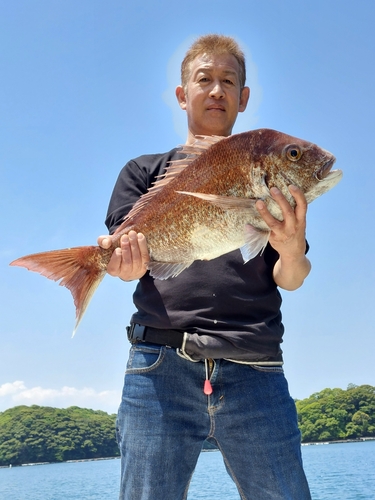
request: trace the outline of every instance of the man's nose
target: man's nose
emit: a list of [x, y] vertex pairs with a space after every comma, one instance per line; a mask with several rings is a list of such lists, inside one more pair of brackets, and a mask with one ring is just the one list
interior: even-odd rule
[[222, 86], [220, 82], [214, 82], [214, 84], [210, 92], [210, 97], [213, 97], [217, 99], [223, 98], [225, 94]]

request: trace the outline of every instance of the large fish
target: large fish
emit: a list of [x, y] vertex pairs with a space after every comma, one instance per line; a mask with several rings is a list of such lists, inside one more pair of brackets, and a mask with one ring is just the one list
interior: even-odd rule
[[327, 151], [313, 144], [270, 129], [260, 129], [226, 137], [198, 137], [194, 144], [183, 146], [181, 152], [186, 154], [186, 158], [172, 162], [164, 174], [134, 206], [115, 233], [111, 236], [112, 246], [106, 250], [96, 246], [86, 246], [29, 255], [13, 261], [11, 265], [24, 267], [56, 281], [71, 290], [76, 308], [76, 329], [94, 292], [105, 274], [108, 262], [122, 235], [134, 230], [145, 235], [150, 255], [149, 270], [152, 277], [162, 280], [176, 276], [197, 260], [210, 260], [236, 249], [240, 248], [245, 262], [253, 258], [266, 246], [270, 231], [255, 207], [256, 200], [262, 199], [274, 217], [282, 221], [282, 214], [279, 206], [270, 195], [270, 188], [277, 186], [294, 208], [295, 202], [288, 189], [291, 184], [299, 187], [305, 193], [308, 204], [340, 182], [343, 173], [339, 170], [331, 170], [335, 157]]

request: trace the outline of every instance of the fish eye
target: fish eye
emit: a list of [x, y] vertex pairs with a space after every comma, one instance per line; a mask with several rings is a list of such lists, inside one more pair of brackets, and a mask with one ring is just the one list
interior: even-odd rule
[[289, 160], [293, 161], [297, 161], [301, 158], [302, 154], [302, 152], [299, 146], [295, 145], [289, 145], [286, 150], [286, 154]]

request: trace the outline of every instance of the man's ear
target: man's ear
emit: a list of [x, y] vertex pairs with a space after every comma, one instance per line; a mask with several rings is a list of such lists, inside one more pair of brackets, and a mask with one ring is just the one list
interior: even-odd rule
[[175, 93], [180, 106], [183, 110], [186, 110], [186, 97], [185, 92], [182, 86], [180, 85], [176, 87]]
[[241, 112], [245, 111], [250, 95], [250, 88], [248, 87], [244, 87], [241, 92], [239, 104], [239, 112]]

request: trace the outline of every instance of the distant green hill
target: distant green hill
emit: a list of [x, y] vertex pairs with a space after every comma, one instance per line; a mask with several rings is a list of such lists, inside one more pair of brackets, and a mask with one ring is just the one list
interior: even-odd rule
[[[32, 405], [15, 407], [0, 413], [0, 466], [19, 465], [24, 463], [57, 462], [72, 460], [113, 457], [119, 455], [115, 434], [115, 423], [116, 415], [109, 415], [105, 412], [73, 407], [62, 409]], [[375, 387], [368, 385], [356, 386], [351, 383], [346, 390], [338, 389], [325, 389], [303, 400], [296, 400], [299, 423], [303, 442], [314, 442], [375, 437]], [[205, 448], [213, 448], [207, 442]]]
[[20, 406], [12, 408], [0, 413], [0, 465], [45, 462], [59, 462], [68, 460], [100, 458], [118, 456], [119, 452], [115, 437], [115, 415], [109, 415], [105, 412], [73, 407], [62, 409], [34, 405], [30, 407]]
[[357, 386], [350, 384], [346, 390], [338, 389], [326, 389], [312, 395], [307, 399], [296, 401], [299, 424], [303, 442], [314, 442], [362, 438], [363, 437], [375, 437], [375, 387], [368, 385]]

